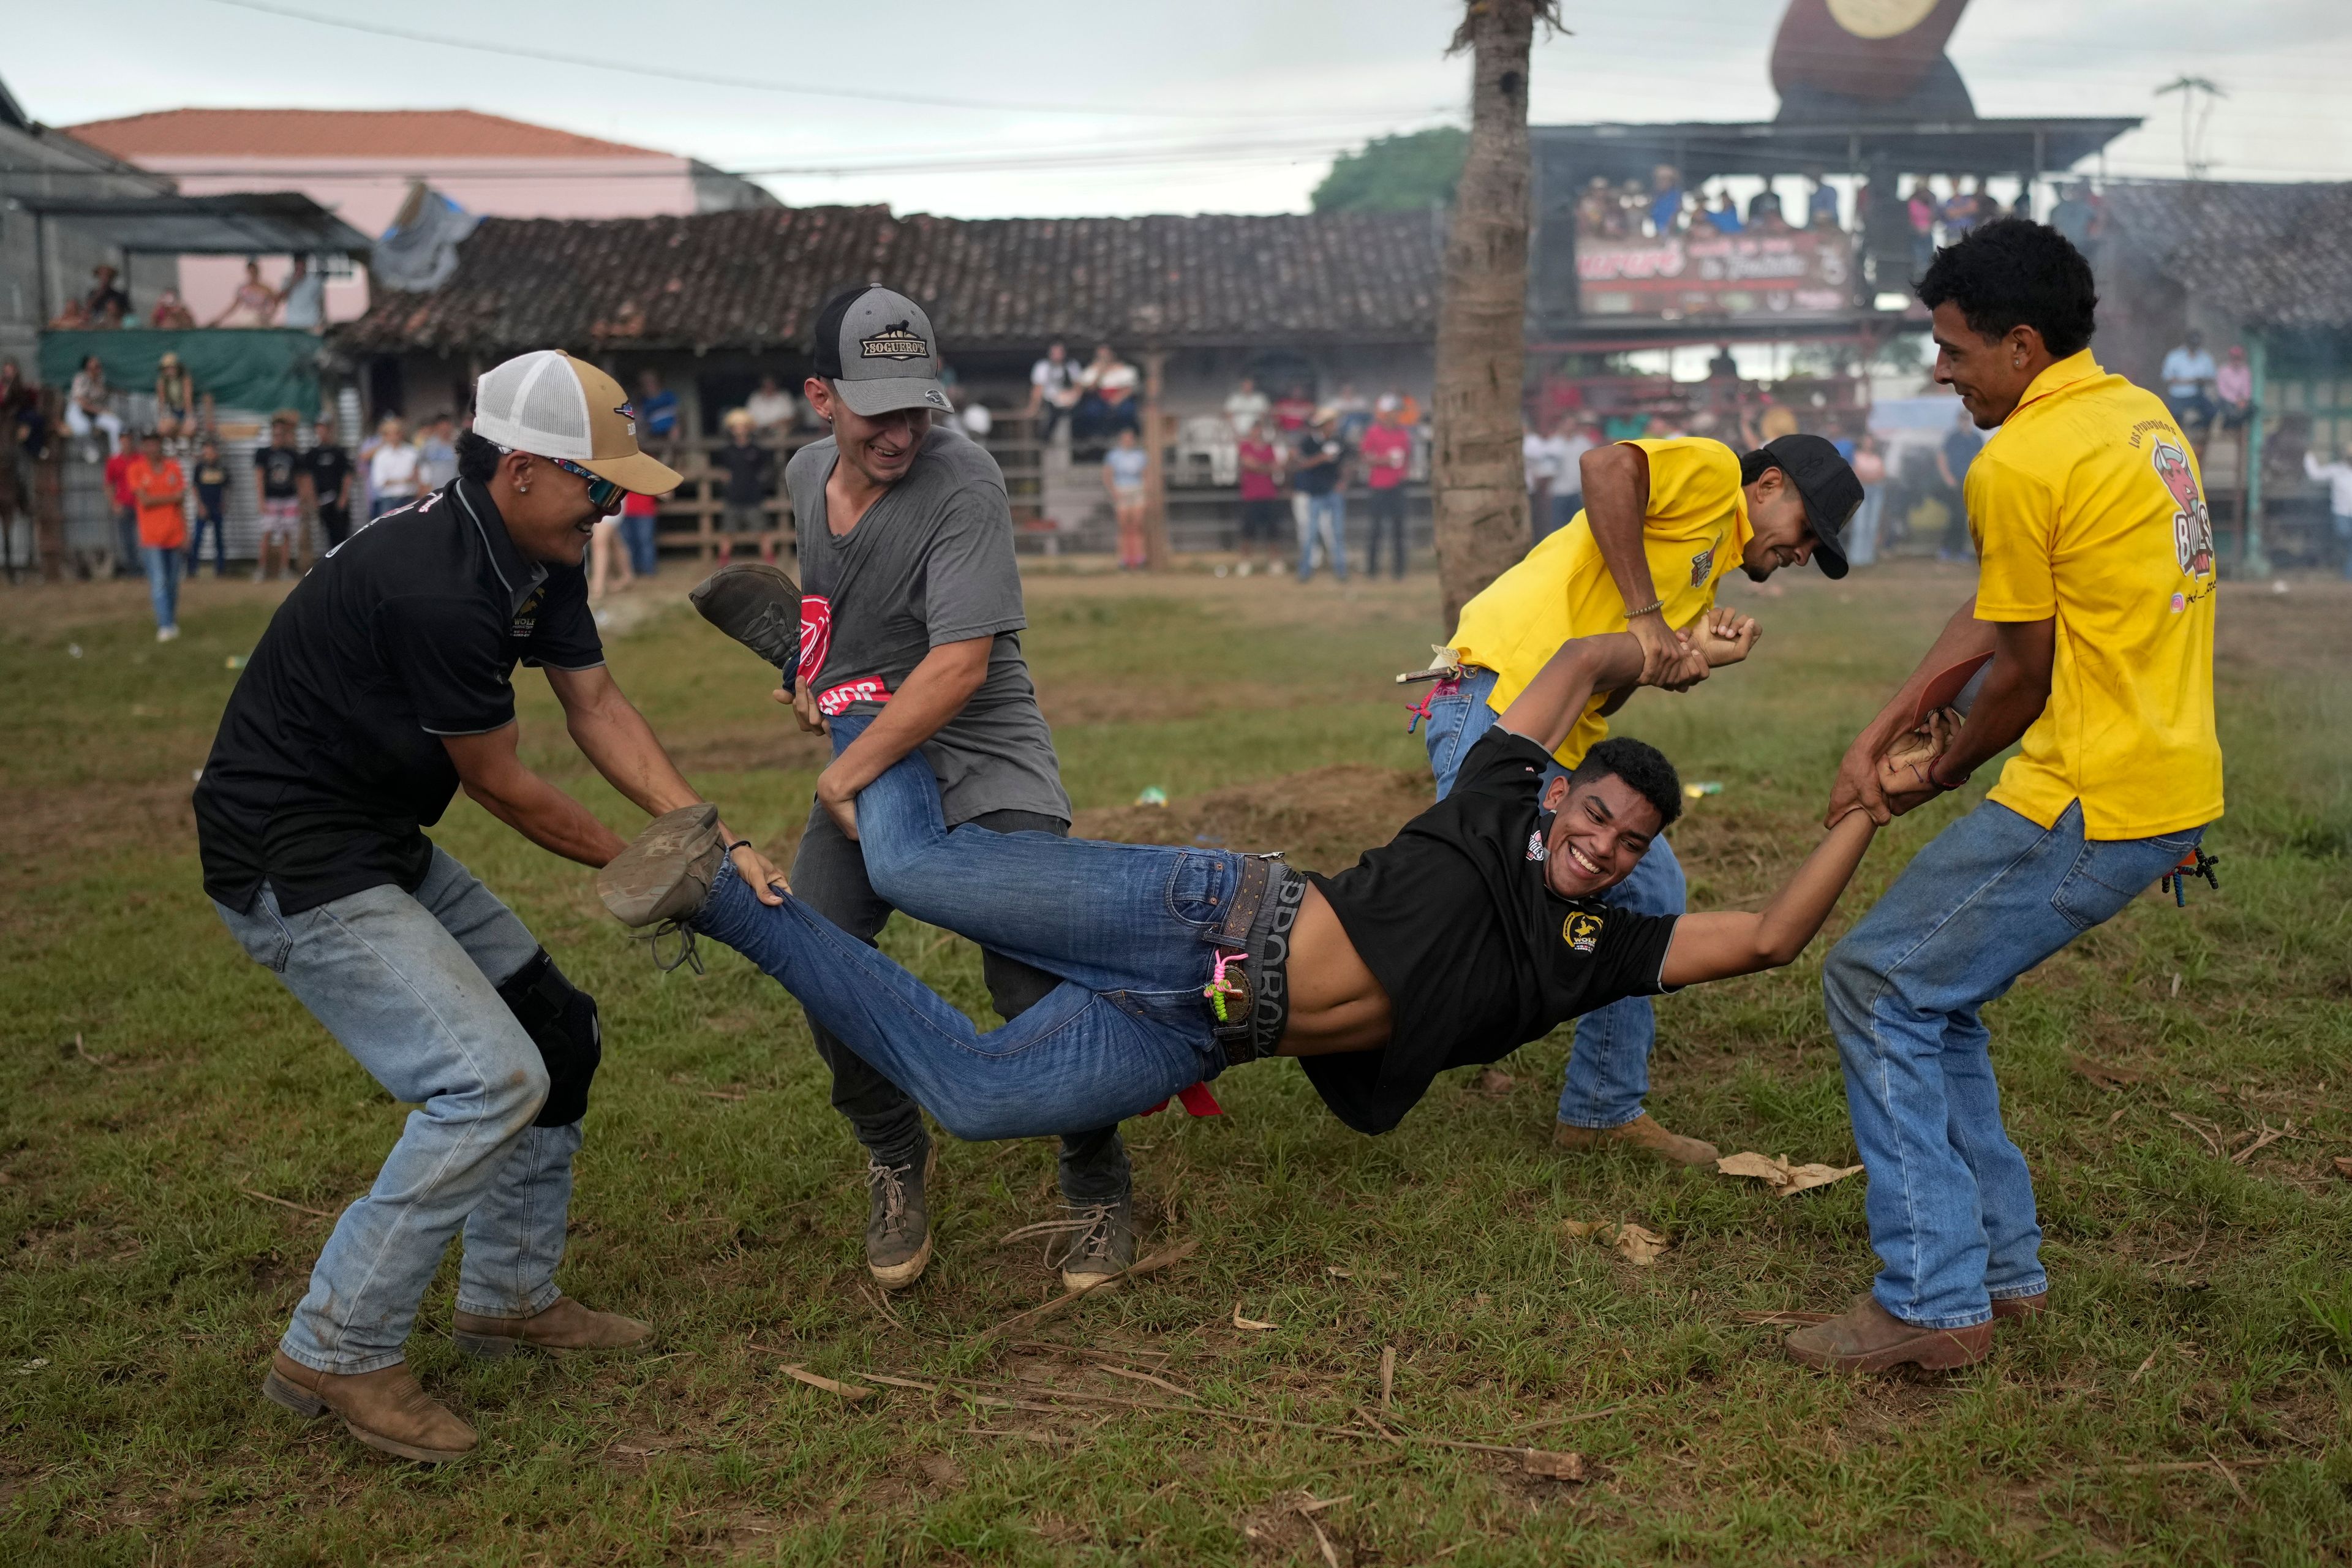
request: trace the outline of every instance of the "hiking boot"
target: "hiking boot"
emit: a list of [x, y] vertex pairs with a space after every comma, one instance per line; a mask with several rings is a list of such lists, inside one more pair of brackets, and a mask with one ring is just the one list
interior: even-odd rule
[[1783, 1342], [1790, 1356], [1807, 1364], [1832, 1371], [1880, 1372], [1908, 1363], [1937, 1372], [1966, 1366], [1986, 1358], [1991, 1347], [1990, 1322], [1961, 1329], [1939, 1330], [1911, 1324], [1895, 1317], [1865, 1292], [1845, 1313], [1792, 1331]]
[[1719, 1156], [1716, 1146], [1704, 1141], [1673, 1133], [1644, 1112], [1631, 1121], [1613, 1128], [1595, 1129], [1581, 1127], [1562, 1121], [1556, 1123], [1552, 1142], [1564, 1150], [1591, 1151], [1612, 1143], [1628, 1145], [1646, 1151], [1668, 1162], [1686, 1166], [1713, 1166]]
[[647, 1325], [620, 1314], [593, 1310], [570, 1297], [562, 1297], [534, 1315], [510, 1318], [483, 1316], [458, 1310], [454, 1313], [453, 1338], [458, 1349], [477, 1356], [490, 1359], [504, 1358], [527, 1346], [561, 1352], [619, 1349], [645, 1341], [652, 1332]]
[[2046, 1311], [2047, 1290], [2031, 1295], [1992, 1300], [1990, 1305], [1994, 1321], [2039, 1318]]
[[866, 1173], [870, 1189], [869, 1217], [865, 1242], [868, 1271], [887, 1290], [904, 1289], [917, 1283], [925, 1269], [932, 1251], [928, 1227], [926, 1185], [937, 1169], [937, 1147], [929, 1144], [922, 1160], [901, 1166], [887, 1166], [870, 1157]]
[[1047, 1238], [1043, 1260], [1049, 1267], [1058, 1267], [1066, 1290], [1092, 1290], [1132, 1266], [1135, 1260], [1136, 1238], [1130, 1194], [1122, 1194], [1117, 1200], [1082, 1204], [1063, 1201], [1065, 1217], [1022, 1227], [1002, 1238], [1000, 1245], [1041, 1237]]
[[356, 1439], [381, 1451], [421, 1463], [440, 1463], [462, 1458], [478, 1445], [474, 1429], [425, 1393], [404, 1363], [358, 1375], [320, 1373], [279, 1352], [276, 1353], [262, 1388], [266, 1398], [308, 1418], [333, 1412]]
[[790, 576], [771, 563], [764, 562], [723, 565], [689, 592], [689, 600], [704, 619], [782, 672], [786, 689], [791, 689], [799, 660], [802, 593]]
[[699, 803], [658, 816], [595, 877], [596, 891], [610, 911], [625, 924], [640, 929], [688, 917], [700, 908], [725, 858], [717, 832], [719, 808], [708, 803]]

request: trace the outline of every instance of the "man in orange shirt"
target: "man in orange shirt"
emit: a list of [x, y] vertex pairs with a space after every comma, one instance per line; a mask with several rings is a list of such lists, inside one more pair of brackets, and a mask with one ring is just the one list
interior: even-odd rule
[[150, 429], [142, 433], [139, 454], [130, 461], [123, 483], [135, 506], [137, 532], [157, 626], [156, 641], [168, 642], [177, 638], [176, 605], [187, 531], [184, 505], [187, 486], [178, 461], [164, 455], [159, 432]]

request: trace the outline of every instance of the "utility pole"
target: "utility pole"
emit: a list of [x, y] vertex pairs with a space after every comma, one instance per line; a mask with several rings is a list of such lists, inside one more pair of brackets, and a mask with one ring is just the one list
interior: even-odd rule
[[2206, 178], [2211, 165], [2205, 158], [2205, 138], [2215, 102], [2228, 94], [2210, 79], [2185, 74], [2156, 89], [2156, 96], [2180, 95], [2183, 162], [2188, 179], [2198, 182]]

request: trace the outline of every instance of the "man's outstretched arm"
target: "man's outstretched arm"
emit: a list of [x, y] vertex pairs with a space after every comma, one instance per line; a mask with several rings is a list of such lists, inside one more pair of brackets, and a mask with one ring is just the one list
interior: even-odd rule
[[1793, 962], [1818, 932], [1857, 868], [1877, 826], [1867, 811], [1856, 809], [1832, 827], [1792, 878], [1760, 912], [1707, 912], [1680, 916], [1660, 976], [1666, 986], [1676, 987], [1780, 967]]
[[1596, 690], [1629, 689], [1639, 682], [1645, 663], [1642, 645], [1632, 633], [1613, 633], [1570, 640], [1562, 644], [1539, 672], [1504, 711], [1498, 721], [1502, 728], [1539, 744], [1547, 752], [1555, 752], [1565, 740]]
[[1920, 697], [1937, 674], [1970, 658], [1994, 651], [1995, 626], [1975, 618], [1976, 597], [1972, 595], [1956, 610], [1929, 650], [1900, 689], [1852, 743], [1842, 763], [1823, 823], [1833, 824], [1859, 806], [1883, 826], [1893, 816], [1878, 779], [1877, 760], [1898, 737], [1911, 728]]

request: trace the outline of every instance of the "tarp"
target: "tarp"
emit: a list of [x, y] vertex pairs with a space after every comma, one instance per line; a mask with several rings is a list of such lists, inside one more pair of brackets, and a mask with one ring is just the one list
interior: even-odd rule
[[268, 412], [292, 407], [307, 421], [316, 417], [320, 401], [318, 360], [322, 346], [318, 334], [293, 329], [203, 329], [177, 331], [129, 328], [118, 330], [45, 331], [40, 334], [38, 361], [42, 383], [65, 388], [86, 355], [97, 354], [111, 386], [125, 390], [151, 390], [155, 384], [161, 355], [175, 352], [194, 380], [199, 395], [209, 394], [218, 406]]
[[377, 244], [371, 263], [372, 280], [384, 289], [405, 292], [431, 292], [453, 277], [457, 266], [457, 247], [482, 220], [438, 192], [419, 184], [413, 185], [408, 199]]

